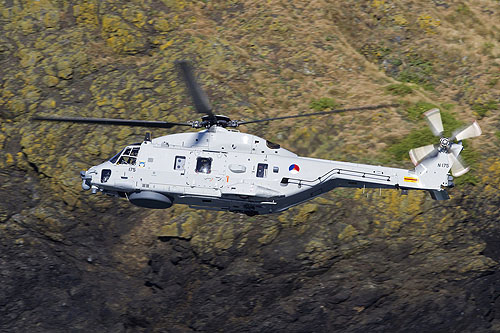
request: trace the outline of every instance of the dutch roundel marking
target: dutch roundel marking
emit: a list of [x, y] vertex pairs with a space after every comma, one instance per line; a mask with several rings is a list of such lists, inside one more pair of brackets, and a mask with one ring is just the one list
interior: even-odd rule
[[291, 164], [289, 167], [289, 171], [293, 174], [295, 174], [299, 172], [300, 171], [300, 167], [296, 164]]

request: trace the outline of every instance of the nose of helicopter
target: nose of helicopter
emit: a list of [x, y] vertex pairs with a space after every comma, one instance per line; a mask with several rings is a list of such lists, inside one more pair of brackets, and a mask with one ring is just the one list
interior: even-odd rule
[[91, 184], [92, 176], [87, 174], [89, 172], [85, 171], [80, 171], [80, 176], [82, 180], [82, 189], [84, 190], [88, 190], [91, 188]]
[[82, 190], [92, 190], [92, 193], [96, 193], [99, 188], [99, 184], [107, 182], [111, 174], [111, 169], [112, 163], [108, 161], [91, 167], [87, 170], [80, 171], [80, 176], [82, 180]]

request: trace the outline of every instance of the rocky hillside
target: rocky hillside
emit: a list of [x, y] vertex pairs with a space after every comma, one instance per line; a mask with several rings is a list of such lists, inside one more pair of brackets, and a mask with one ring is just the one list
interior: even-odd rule
[[[500, 330], [500, 130], [500, 33], [498, 0], [458, 1], [439, 0], [287, 1], [80, 0], [2, 0], [0, 9], [0, 332], [194, 332], [491, 332]], [[240, 214], [197, 211], [179, 205], [164, 211], [143, 210], [122, 200], [81, 192], [79, 172], [108, 158], [127, 144], [143, 139], [144, 129], [44, 123], [29, 120], [35, 115], [100, 117], [182, 121], [198, 119], [174, 68], [174, 60], [191, 59], [217, 112], [241, 120], [379, 103], [400, 103], [397, 108], [246, 126], [240, 130], [262, 136], [304, 156], [411, 168], [407, 150], [435, 142], [420, 115], [432, 106], [441, 108], [447, 133], [478, 118], [484, 135], [467, 143], [464, 155], [472, 171], [458, 180], [450, 201], [436, 203], [425, 192], [402, 196], [396, 191], [338, 189], [279, 215], [249, 217]], [[175, 130], [153, 132], [157, 137]]]

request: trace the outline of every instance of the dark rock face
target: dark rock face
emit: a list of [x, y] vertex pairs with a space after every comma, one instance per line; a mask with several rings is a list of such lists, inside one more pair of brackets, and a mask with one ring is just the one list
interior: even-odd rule
[[[500, 217], [499, 204], [500, 174], [498, 122], [498, 4], [493, 0], [470, 3], [395, 1], [285, 2], [225, 1], [44, 1], [5, 1], [0, 6], [0, 277], [0, 332], [500, 332]], [[36, 115], [103, 117], [179, 121], [196, 119], [174, 70], [173, 61], [187, 58], [196, 59], [200, 80], [218, 111], [239, 120], [302, 113], [321, 100], [330, 105], [353, 106], [396, 102], [403, 105], [395, 111], [337, 115], [308, 122], [280, 123], [245, 129], [307, 156], [357, 162], [408, 167], [407, 159], [399, 161], [399, 142], [426, 136], [420, 114], [431, 104], [447, 110], [448, 122], [458, 124], [478, 117], [487, 139], [468, 143], [464, 155], [473, 168], [451, 192], [452, 201], [434, 202], [423, 192], [401, 196], [395, 191], [337, 190], [278, 215], [248, 217], [238, 214], [197, 211], [175, 205], [166, 211], [153, 211], [132, 206], [128, 201], [81, 192], [78, 172], [111, 157], [126, 144], [142, 140], [144, 130], [36, 123], [29, 120]]]
[[[350, 255], [338, 255], [319, 267], [313, 267], [309, 261], [297, 259], [308, 238], [307, 233], [298, 238], [291, 227], [285, 228], [271, 243], [263, 245], [254, 239], [241, 249], [229, 248], [217, 254], [202, 253], [187, 240], [172, 238], [155, 239], [147, 251], [147, 262], [142, 269], [126, 271], [113, 257], [112, 248], [120, 239], [119, 232], [126, 233], [128, 221], [140, 221], [141, 216], [136, 215], [121, 219], [122, 231], [112, 226], [98, 234], [96, 228], [79, 225], [67, 233], [65, 240], [55, 240], [28, 228], [13, 228], [23, 217], [16, 215], [3, 224], [11, 227], [2, 236], [0, 268], [2, 329], [6, 331], [63, 331], [70, 327], [75, 330], [136, 331], [160, 330], [173, 331], [246, 331], [255, 332], [283, 330], [296, 332], [319, 331], [485, 331], [492, 330], [497, 316], [498, 291], [500, 283], [495, 267], [479, 272], [458, 273], [425, 266], [431, 260], [442, 260], [432, 251], [409, 255], [409, 243], [392, 248], [390, 243], [380, 239]], [[487, 243], [484, 254], [493, 255], [495, 246]], [[490, 229], [487, 236], [492, 237], [496, 234]]]
[[[140, 270], [125, 270], [112, 256], [113, 236], [106, 231], [99, 237], [79, 238], [78, 243], [66, 243], [36, 236], [37, 242], [9, 241], [10, 237], [2, 237], [1, 257], [1, 328], [6, 331], [24, 331], [55, 332], [71, 330], [188, 332], [193, 331], [261, 332], [284, 331], [296, 332], [367, 331], [383, 332], [392, 331], [494, 331], [499, 314], [497, 310], [500, 281], [496, 266], [480, 272], [457, 273], [425, 265], [433, 259], [441, 260], [432, 251], [419, 254], [401, 254], [410, 245], [403, 245], [395, 251], [381, 241], [363, 248], [360, 253], [334, 258], [321, 267], [312, 267], [308, 261], [296, 260], [305, 235], [297, 239], [285, 228], [272, 243], [265, 245], [255, 242], [242, 249], [228, 249], [215, 256], [200, 253], [189, 241], [175, 238], [154, 240], [147, 251], [147, 264]], [[23, 229], [24, 240], [33, 238]], [[141, 216], [132, 216], [130, 220], [138, 221]]]

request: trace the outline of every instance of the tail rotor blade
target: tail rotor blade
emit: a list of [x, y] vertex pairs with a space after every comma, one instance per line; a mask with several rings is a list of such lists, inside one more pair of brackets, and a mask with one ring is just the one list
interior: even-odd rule
[[466, 127], [455, 132], [451, 140], [452, 141], [456, 139], [457, 141], [461, 141], [465, 139], [476, 137], [481, 135], [482, 133], [481, 129], [477, 121], [474, 121], [473, 123]]
[[431, 144], [413, 149], [410, 150], [409, 153], [411, 161], [413, 162], [415, 166], [419, 164], [420, 162], [426, 158], [431, 156], [437, 153], [437, 148], [436, 146]]
[[426, 118], [426, 119], [432, 132], [435, 136], [440, 137], [442, 136], [444, 130], [440, 113], [440, 111], [438, 108], [434, 108], [430, 110], [429, 110], [422, 115]]
[[451, 172], [454, 177], [458, 177], [466, 173], [470, 170], [470, 168], [465, 166], [463, 160], [459, 157], [455, 156], [453, 153], [449, 153], [451, 154], [448, 154], [448, 157], [452, 166], [451, 168]]

